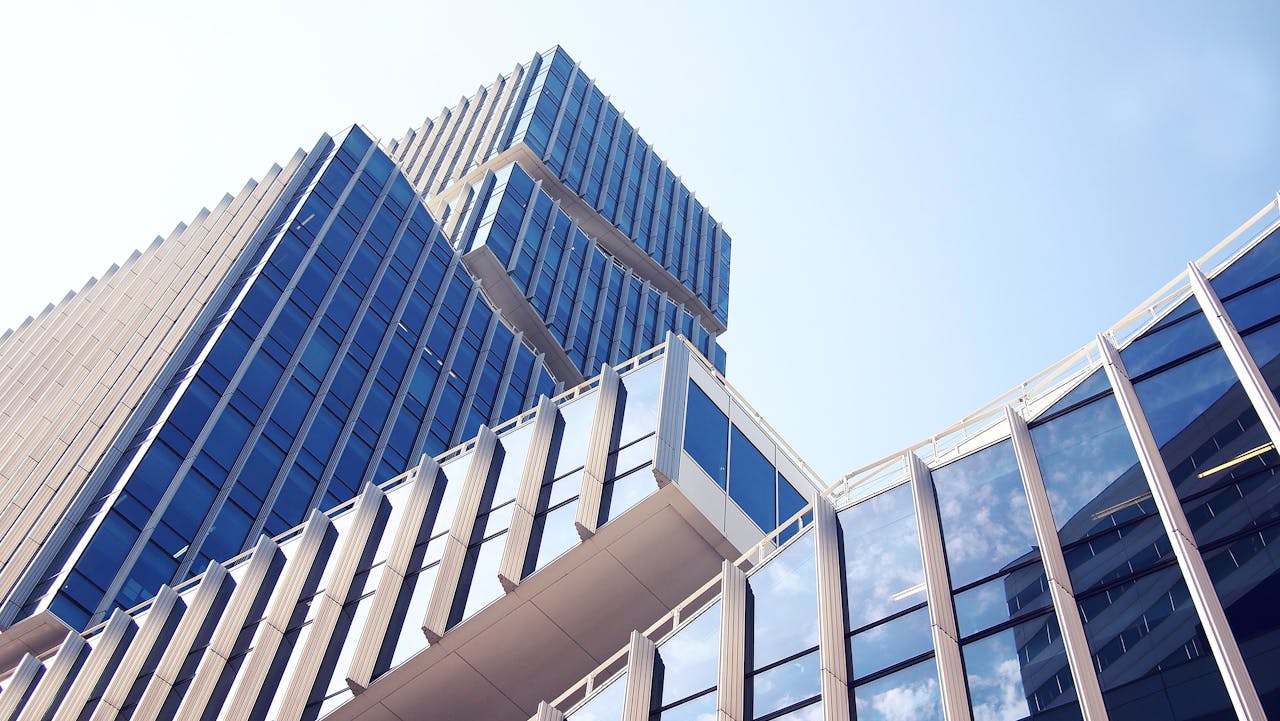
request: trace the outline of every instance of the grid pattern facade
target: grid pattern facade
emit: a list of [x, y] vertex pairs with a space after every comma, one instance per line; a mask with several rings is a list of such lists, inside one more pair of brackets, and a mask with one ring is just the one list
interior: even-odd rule
[[499, 170], [469, 201], [471, 217], [462, 219], [453, 238], [464, 253], [484, 245], [491, 251], [579, 372], [590, 376], [604, 364], [615, 364], [661, 342], [669, 328], [689, 338], [699, 350], [723, 371], [726, 356], [714, 336], [685, 306], [613, 256], [591, 237], [516, 162]]
[[522, 144], [572, 194], [581, 199], [693, 293], [722, 327], [728, 324], [729, 270], [732, 239], [607, 97], [560, 47], [537, 56], [413, 131], [392, 146], [392, 155], [404, 165], [417, 189], [431, 196], [441, 192], [451, 183], [488, 164], [505, 164], [505, 152]]
[[[0, 710], [27, 717], [140, 718], [315, 719], [335, 710], [521, 585], [660, 489], [654, 470], [660, 436], [673, 430], [660, 422], [666, 406], [683, 398], [691, 349], [682, 338], [673, 339], [511, 420], [384, 483], [366, 486], [360, 496], [323, 513], [315, 511], [306, 523], [272, 539], [263, 536], [251, 551], [222, 564], [212, 561], [202, 575], [170, 588], [130, 611], [117, 610], [101, 625], [68, 639], [48, 660], [26, 655], [0, 694]], [[775, 488], [772, 477], [749, 492], [771, 496]]]
[[[715, 716], [758, 720], [1027, 719], [1260, 719], [1280, 716], [1280, 628], [1271, 611], [1280, 600], [1280, 484], [1280, 414], [1275, 395], [1280, 389], [1280, 233], [1275, 222], [1259, 241], [1208, 279], [1196, 263], [1176, 282], [1163, 315], [1119, 349], [1104, 335], [1092, 345], [1094, 365], [1049, 404], [1011, 406], [961, 453], [940, 456], [930, 465], [909, 451], [863, 496], [836, 506], [826, 496], [773, 534], [784, 546], [775, 553], [767, 540], [682, 606], [536, 715], [536, 719], [695, 719]], [[686, 435], [686, 451], [706, 457], [702, 440]]]
[[[725, 356], [715, 341], [717, 322], [692, 290], [709, 287], [711, 276], [682, 286], [679, 264], [667, 269], [633, 250], [628, 268], [581, 228], [610, 229], [588, 202], [604, 195], [577, 182], [572, 192], [550, 176], [534, 181], [516, 165], [499, 161], [476, 182], [456, 182], [463, 172], [511, 147], [520, 106], [544, 96], [542, 77], [568, 60], [557, 48], [499, 81], [432, 126], [441, 132], [383, 151], [358, 126], [298, 157], [278, 182], [251, 187], [216, 211], [219, 222], [235, 220], [237, 234], [205, 256], [218, 264], [196, 266], [202, 285], [173, 286], [154, 312], [180, 317], [173, 335], [182, 344], [167, 355], [136, 351], [148, 364], [132, 385], [146, 398], [117, 404], [112, 421], [96, 438], [114, 443], [108, 454], [68, 456], [83, 478], [59, 485], [48, 480], [31, 499], [18, 492], [6, 511], [18, 520], [11, 542], [17, 555], [0, 572], [9, 576], [0, 622], [9, 623], [47, 610], [78, 629], [102, 621], [114, 609], [134, 606], [166, 583], [175, 583], [303, 520], [313, 508], [330, 509], [370, 483], [382, 483], [423, 455], [434, 455], [533, 406], [538, 399], [663, 341], [668, 331], [684, 333], [723, 368]], [[43, 318], [0, 341], [0, 352], [18, 360], [26, 345], [47, 351], [67, 336]], [[728, 238], [698, 205], [697, 236], [706, 264], [728, 269]], [[464, 254], [477, 246], [499, 251], [517, 298], [513, 305]], [[168, 243], [140, 255], [136, 267], [169, 274], [160, 283], [184, 276], [187, 256], [158, 265], [177, 244]], [[32, 440], [10, 458], [31, 473], [44, 472], [44, 458], [30, 449], [50, 440], [22, 428], [11, 438]], [[100, 299], [90, 313], [127, 313], [130, 298], [85, 292]], [[30, 353], [9, 375], [17, 384], [38, 357]], [[84, 303], [76, 297], [48, 315], [56, 320]], [[509, 251], [499, 237], [514, 232]]]
[[[130, 437], [141, 424], [140, 412], [157, 401], [159, 379], [173, 372], [195, 342], [190, 329], [209, 320], [210, 308], [227, 296], [222, 277], [243, 267], [243, 250], [258, 239], [261, 224], [275, 222], [277, 203], [295, 186], [306, 155], [300, 151], [284, 168], [273, 167], [260, 182], [249, 182], [239, 193], [206, 210], [108, 272], [0, 339], [0, 383], [3, 387], [3, 464], [0, 469], [6, 503], [2, 512], [4, 532], [0, 545], [0, 589], [10, 590], [40, 553], [67, 540], [69, 531], [59, 523], [66, 516], [83, 512], [87, 505], [86, 489], [95, 485], [99, 467], [120, 458]], [[12, 619], [14, 598], [9, 598], [4, 612]]]
[[358, 127], [312, 156], [309, 173], [274, 227], [248, 254], [248, 262], [164, 389], [20, 613], [22, 617], [47, 604], [60, 618], [77, 625], [102, 618], [113, 608], [137, 605], [161, 586], [202, 570], [210, 560], [233, 557], [261, 533], [278, 534], [302, 521], [312, 508], [327, 509], [353, 497], [363, 484], [391, 479], [421, 453], [435, 455], [488, 423], [496, 423], [529, 408], [539, 394], [553, 393], [557, 383], [482, 297], [449, 244], [389, 158]]

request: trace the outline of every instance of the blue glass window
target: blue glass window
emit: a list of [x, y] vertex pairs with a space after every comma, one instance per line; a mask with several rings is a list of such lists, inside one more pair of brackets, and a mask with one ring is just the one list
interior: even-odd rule
[[[962, 649], [971, 704], [975, 719], [1011, 720], [1039, 718], [1049, 710], [1057, 710], [1048, 719], [1081, 718], [1076, 706], [1073, 683], [1054, 615], [1049, 614], [965, 645]], [[1062, 710], [1069, 705], [1073, 711]]]
[[772, 558], [749, 577], [751, 619], [749, 668], [758, 669], [818, 644], [817, 610], [817, 588], [813, 534], [807, 533]]
[[728, 487], [726, 474], [728, 462], [729, 430], [728, 418], [711, 400], [692, 379], [689, 386], [685, 428], [684, 449], [712, 479], [723, 488]]
[[626, 682], [626, 673], [624, 672], [607, 683], [607, 685], [577, 709], [566, 716], [566, 721], [621, 721], [625, 696]]
[[1010, 440], [1005, 441], [931, 471], [937, 498], [952, 587], [958, 588], [1039, 556], [1027, 502]]
[[820, 691], [819, 654], [816, 650], [803, 656], [786, 661], [766, 670], [758, 672], [747, 678], [749, 707], [748, 718], [760, 719], [819, 695]]
[[776, 508], [776, 472], [771, 462], [736, 426], [731, 426], [730, 459], [728, 492], [730, 496], [762, 530], [769, 531], [777, 527]]
[[928, 608], [920, 608], [851, 635], [849, 643], [853, 678], [860, 679], [932, 650], [932, 638]]
[[665, 707], [715, 687], [718, 681], [721, 615], [720, 605], [717, 601], [664, 641], [658, 648], [659, 665], [655, 672], [655, 697], [660, 707]]
[[857, 629], [925, 601], [923, 568], [911, 490], [908, 485], [900, 485], [841, 511], [838, 516], [841, 528], [848, 607], [848, 628]]
[[929, 659], [887, 676], [854, 688], [853, 693], [857, 720], [862, 721], [942, 721], [940, 690], [934, 659]]

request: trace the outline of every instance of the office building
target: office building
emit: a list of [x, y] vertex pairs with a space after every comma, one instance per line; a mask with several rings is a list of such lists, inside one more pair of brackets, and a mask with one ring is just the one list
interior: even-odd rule
[[[7, 624], [47, 612], [79, 630], [247, 548], [263, 533], [274, 536], [299, 523], [315, 508], [327, 509], [457, 443], [533, 407], [536, 402], [663, 341], [673, 329], [724, 366], [716, 336], [725, 329], [730, 241], [720, 226], [558, 47], [533, 59], [388, 150], [380, 147], [358, 126], [320, 142], [266, 175], [0, 341], [4, 442], [5, 535], [0, 539], [0, 623]], [[591, 160], [589, 173], [532, 140], [557, 92], [559, 134]], [[624, 188], [616, 180], [623, 172], [640, 175]]]
[[[494, 153], [423, 150], [437, 169], [404, 171], [405, 182], [443, 184], [434, 226], [456, 253], [460, 278], [478, 279], [488, 302], [529, 299], [512, 328], [559, 388], [503, 422], [477, 424], [462, 444], [417, 458], [389, 478], [363, 477], [350, 500], [318, 504], [301, 523], [172, 584], [130, 609], [116, 607], [85, 631], [58, 634], [46, 608], [0, 633], [0, 719], [471, 719], [559, 721], [718, 719], [769, 721], [944, 719], [1261, 719], [1280, 716], [1280, 559], [1273, 544], [1280, 536], [1280, 302], [1280, 197], [1097, 338], [953, 426], [831, 482], [821, 480], [727, 380], [712, 356], [668, 322], [661, 342], [572, 385], [557, 379], [536, 322], [561, 349], [564, 369], [600, 357], [598, 338], [618, 331], [592, 316], [592, 338], [578, 346], [575, 329], [556, 330], [556, 294], [533, 303], [544, 270], [564, 256], [548, 238], [568, 201], [543, 188], [559, 175], [530, 161], [483, 168]], [[642, 298], [660, 284], [589, 234], [628, 288], [636, 277]], [[503, 106], [501, 82], [450, 122], [471, 128]], [[443, 121], [398, 146], [470, 143], [418, 138], [480, 132], [442, 129]], [[367, 136], [354, 130], [334, 143], [340, 151], [353, 141], [376, 157]], [[656, 291], [674, 302], [673, 272]], [[525, 253], [527, 227], [544, 240]]]

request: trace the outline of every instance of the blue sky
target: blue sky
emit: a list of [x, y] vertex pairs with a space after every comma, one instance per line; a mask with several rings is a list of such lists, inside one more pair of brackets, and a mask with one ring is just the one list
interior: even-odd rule
[[735, 238], [728, 377], [813, 466], [830, 479], [939, 431], [1102, 331], [1275, 196], [1280, 187], [1280, 6], [1267, 3], [718, 3], [660, 2], [607, 6], [603, 3], [319, 3], [262, 5], [234, 0], [217, 4], [24, 5], [9, 11], [0, 35], [1, 86], [7, 111], [0, 119], [0, 225], [8, 262], [0, 268], [0, 327], [10, 327], [167, 230], [320, 135], [357, 121], [382, 138], [396, 136], [554, 43], [565, 46], [733, 234]]

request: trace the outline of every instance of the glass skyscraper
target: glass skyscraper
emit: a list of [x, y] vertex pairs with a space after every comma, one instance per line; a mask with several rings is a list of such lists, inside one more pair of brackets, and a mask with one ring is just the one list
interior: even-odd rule
[[[551, 395], [663, 341], [670, 330], [686, 336], [723, 368], [724, 355], [714, 340], [727, 321], [729, 237], [560, 49], [532, 61], [399, 143], [383, 149], [358, 125], [320, 143], [81, 292], [5, 337], [0, 352], [9, 361], [2, 383], [18, 390], [10, 404], [9, 521], [0, 586], [7, 591], [0, 622], [11, 623], [46, 609], [76, 628], [93, 623], [252, 545], [259, 534], [276, 535], [301, 522], [310, 510], [333, 508], [368, 483], [377, 483], [533, 406], [540, 395]], [[549, 103], [565, 109], [551, 118], [576, 159], [567, 163], [530, 134], [540, 132]], [[110, 386], [95, 408], [114, 407], [106, 421], [74, 394], [59, 395], [72, 383]], [[45, 409], [35, 432], [29, 407], [72, 400], [63, 413]], [[119, 354], [118, 366], [101, 368], [100, 358]], [[636, 184], [621, 187], [623, 173], [640, 173]]]
[[[1274, 551], [1280, 532], [1280, 202], [1278, 198], [1113, 327], [956, 425], [838, 479], [823, 481], [725, 378], [715, 338], [723, 330], [728, 238], [611, 108], [557, 48], [382, 151], [358, 127], [329, 139], [207, 216], [238, 215], [249, 232], [213, 292], [150, 403], [139, 401], [102, 491], [89, 493], [49, 568], [0, 640], [0, 719], [359, 719], [893, 721], [1266, 719], [1280, 716], [1280, 557]], [[134, 274], [172, 292], [191, 284], [165, 249], [239, 237], [205, 218], [135, 259], [165, 270]], [[0, 344], [6, 364], [54, 343], [34, 323]], [[644, 231], [629, 223], [654, 187]]]

